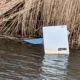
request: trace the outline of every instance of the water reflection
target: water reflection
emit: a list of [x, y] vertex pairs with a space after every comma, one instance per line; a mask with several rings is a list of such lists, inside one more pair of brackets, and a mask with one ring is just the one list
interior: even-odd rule
[[45, 58], [43, 64], [43, 68], [42, 66], [43, 73], [42, 74], [45, 79], [50, 80], [64, 80], [65, 76], [66, 78], [67, 72], [68, 59], [68, 55], [45, 55]]

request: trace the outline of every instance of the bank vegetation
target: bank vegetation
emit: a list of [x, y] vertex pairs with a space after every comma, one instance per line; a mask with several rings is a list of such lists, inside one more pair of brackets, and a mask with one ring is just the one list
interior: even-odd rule
[[69, 40], [70, 46], [73, 47], [79, 48], [80, 46], [80, 0], [0, 0], [0, 34], [3, 35], [13, 36], [20, 37], [18, 36], [23, 37], [29, 38], [36, 37], [42, 37], [42, 27], [44, 26], [61, 25], [67, 25], [68, 27], [69, 32], [70, 30]]

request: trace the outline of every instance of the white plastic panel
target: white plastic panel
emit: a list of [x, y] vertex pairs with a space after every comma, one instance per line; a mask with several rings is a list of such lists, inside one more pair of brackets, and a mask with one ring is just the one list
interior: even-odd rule
[[43, 32], [44, 46], [45, 54], [69, 54], [69, 49], [68, 36], [67, 26], [66, 25], [62, 25], [60, 26], [47, 26], [43, 27]]

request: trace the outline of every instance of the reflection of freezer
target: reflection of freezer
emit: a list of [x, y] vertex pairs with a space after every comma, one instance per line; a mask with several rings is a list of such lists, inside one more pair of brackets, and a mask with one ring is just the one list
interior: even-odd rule
[[65, 25], [61, 25], [63, 26], [53, 26], [43, 27], [43, 31], [44, 45], [44, 49], [46, 54], [49, 53], [47, 54], [51, 53], [50, 54], [54, 53], [57, 54], [55, 53], [65, 54], [69, 54], [69, 48], [68, 39], [68, 35], [67, 26]]
[[[42, 67], [43, 74], [47, 74], [46, 76], [48, 77], [46, 77], [44, 76], [44, 80], [69, 80], [69, 79], [66, 79], [67, 73], [69, 71], [67, 70], [67, 66], [68, 66], [68, 55], [62, 54], [61, 55], [58, 55], [58, 54], [51, 54], [49, 55], [47, 54], [45, 56], [43, 61], [43, 66]], [[52, 77], [50, 75], [52, 75]], [[45, 69], [45, 68], [47, 68]], [[49, 74], [49, 73], [51, 73]], [[48, 74], [47, 73], [48, 73]]]

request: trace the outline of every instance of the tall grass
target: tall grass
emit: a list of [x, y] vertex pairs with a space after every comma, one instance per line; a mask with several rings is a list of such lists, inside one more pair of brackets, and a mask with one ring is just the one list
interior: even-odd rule
[[70, 46], [73, 47], [79, 47], [80, 45], [80, 0], [5, 0], [5, 2], [0, 5], [0, 20], [3, 25], [2, 29], [0, 30], [2, 34], [11, 35], [17, 35], [15, 36], [19, 35], [23, 37], [29, 37], [27, 38], [34, 37], [41, 37], [42, 35], [42, 28], [43, 26], [54, 25], [64, 25], [64, 24], [68, 26], [68, 30], [70, 31], [69, 42], [70, 40]]

